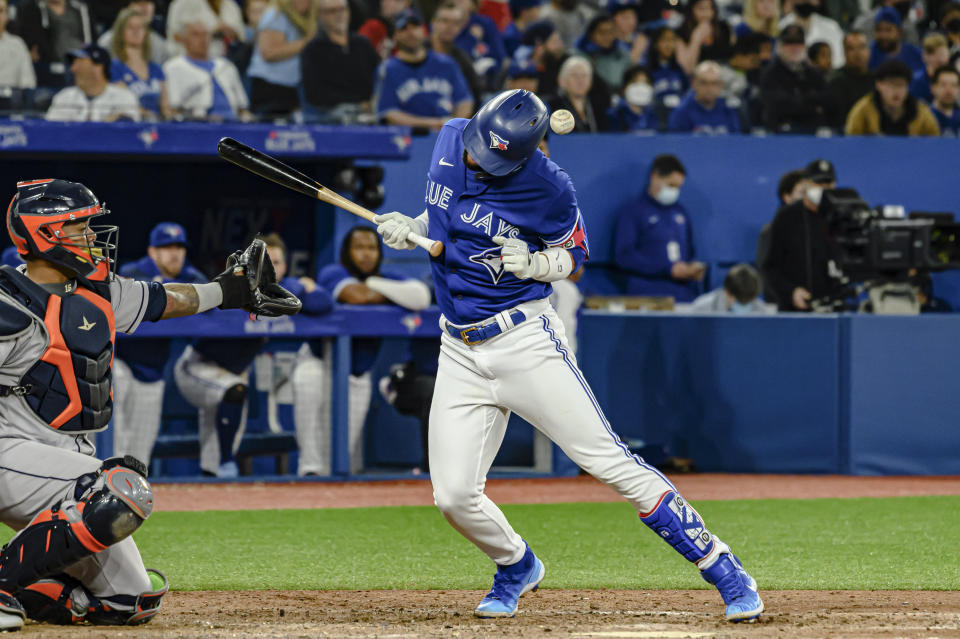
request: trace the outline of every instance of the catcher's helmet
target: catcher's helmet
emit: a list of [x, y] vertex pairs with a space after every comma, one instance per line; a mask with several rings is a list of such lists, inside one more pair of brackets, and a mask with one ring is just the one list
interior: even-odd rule
[[[63, 232], [63, 225], [108, 214], [109, 210], [102, 205], [90, 189], [81, 184], [59, 179], [41, 179], [17, 183], [17, 194], [12, 199], [7, 212], [7, 230], [20, 256], [39, 258], [60, 266], [79, 275], [93, 279], [105, 279], [115, 262], [113, 253], [116, 249], [115, 237], [119, 228], [114, 225], [90, 226], [88, 231], [67, 235]], [[89, 232], [98, 236], [94, 240]]]
[[504, 176], [518, 169], [536, 150], [546, 131], [549, 121], [548, 110], [542, 101], [532, 92], [517, 89], [500, 93], [484, 104], [463, 129], [462, 138], [465, 149], [484, 171], [495, 176]]

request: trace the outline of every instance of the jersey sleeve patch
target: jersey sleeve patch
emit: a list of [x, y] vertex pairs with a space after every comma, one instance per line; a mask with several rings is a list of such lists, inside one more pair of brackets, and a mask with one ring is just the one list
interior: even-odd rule
[[589, 249], [587, 241], [585, 228], [578, 208], [576, 220], [572, 228], [562, 235], [554, 238], [549, 239], [543, 238], [547, 247], [560, 247], [569, 250], [576, 248], [581, 248], [589, 259]]

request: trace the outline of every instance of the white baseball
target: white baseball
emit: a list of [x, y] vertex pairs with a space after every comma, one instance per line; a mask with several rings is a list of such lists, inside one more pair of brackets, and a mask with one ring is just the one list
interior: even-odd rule
[[550, 120], [551, 129], [557, 134], [562, 135], [570, 133], [574, 128], [575, 124], [573, 114], [568, 110], [564, 109], [560, 109], [552, 113]]

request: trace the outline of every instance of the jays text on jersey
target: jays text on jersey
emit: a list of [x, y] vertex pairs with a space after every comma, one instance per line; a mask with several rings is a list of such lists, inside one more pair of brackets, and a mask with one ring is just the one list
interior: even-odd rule
[[[461, 133], [468, 119], [453, 119], [443, 127], [436, 142], [430, 164], [425, 198], [429, 221], [429, 239], [443, 241], [445, 250], [438, 258], [431, 258], [432, 272], [438, 305], [446, 318], [456, 325], [479, 321], [524, 302], [548, 297], [552, 290], [549, 283], [531, 279], [522, 280], [504, 271], [500, 256], [501, 247], [492, 241], [495, 236], [524, 239], [532, 252], [548, 247], [560, 246], [570, 251], [576, 271], [589, 254], [585, 229], [572, 182], [567, 174], [538, 150], [517, 172], [498, 178], [487, 176], [483, 180], [465, 165]], [[509, 146], [510, 141], [489, 132], [491, 148]]]

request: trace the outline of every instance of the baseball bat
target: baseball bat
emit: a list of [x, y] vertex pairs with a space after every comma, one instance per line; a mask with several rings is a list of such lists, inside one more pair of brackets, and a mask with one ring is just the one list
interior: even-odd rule
[[[262, 177], [312, 198], [318, 199], [345, 210], [373, 223], [375, 213], [333, 191], [293, 168], [266, 154], [229, 137], [224, 137], [219, 142], [217, 148], [218, 154], [226, 160]], [[428, 251], [431, 256], [436, 257], [442, 253], [443, 243], [431, 240], [411, 231], [406, 239]]]

